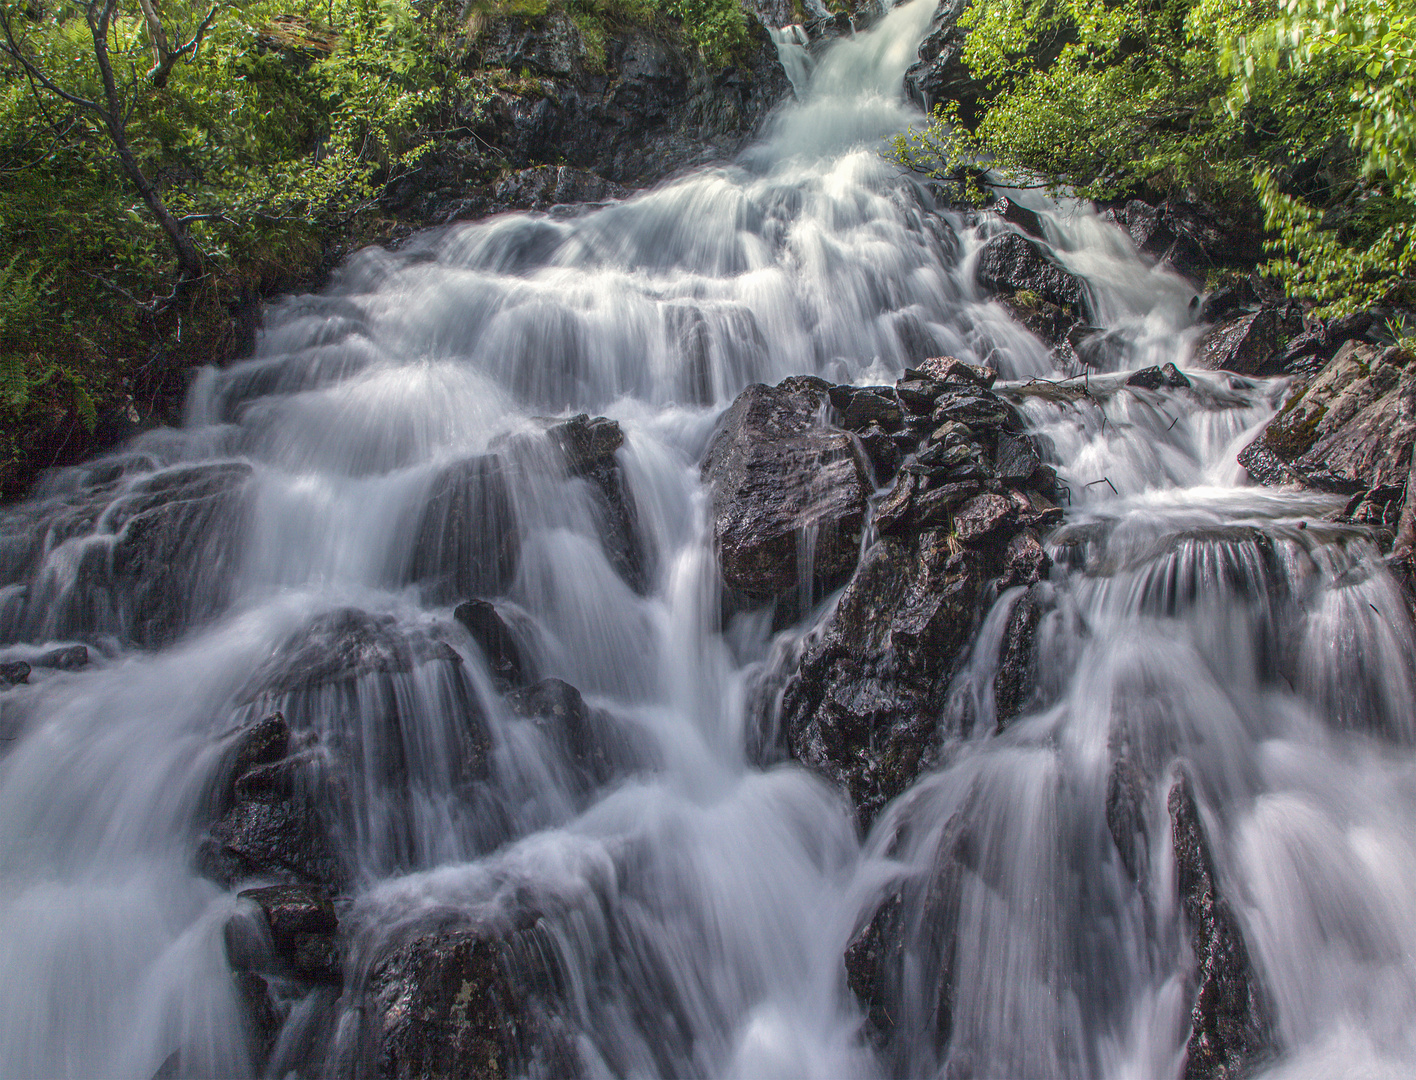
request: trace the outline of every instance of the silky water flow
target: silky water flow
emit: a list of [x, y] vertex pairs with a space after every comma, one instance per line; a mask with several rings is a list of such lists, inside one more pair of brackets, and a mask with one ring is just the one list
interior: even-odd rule
[[[0, 705], [0, 1073], [7, 1077], [240, 1076], [253, 1071], [223, 937], [242, 902], [197, 870], [228, 734], [279, 709], [310, 764], [302, 782], [344, 808], [337, 834], [346, 984], [287, 1001], [269, 1072], [368, 1074], [359, 982], [373, 957], [424, 929], [542, 914], [540, 939], [557, 972], [567, 1041], [590, 1076], [1177, 1077], [1183, 1068], [1195, 963], [1175, 894], [1166, 800], [1182, 762], [1272, 1020], [1271, 1076], [1409, 1076], [1416, 1068], [1416, 777], [1412, 771], [1413, 637], [1400, 594], [1363, 531], [1323, 524], [1330, 498], [1248, 485], [1234, 455], [1281, 403], [1285, 384], [1190, 369], [1190, 388], [1122, 388], [1126, 371], [1190, 359], [1192, 291], [1085, 207], [1033, 199], [1058, 259], [1087, 283], [1089, 312], [1115, 346], [1084, 401], [1027, 391], [1062, 377], [1048, 351], [973, 284], [978, 249], [1004, 222], [936, 212], [929, 194], [881, 157], [882, 138], [920, 119], [899, 88], [935, 6], [915, 0], [812, 61], [789, 32], [780, 44], [798, 90], [748, 152], [619, 203], [461, 224], [352, 256], [325, 291], [271, 304], [254, 358], [199, 377], [183, 430], [151, 433], [101, 461], [55, 474], [2, 519], [0, 622], [10, 660], [85, 640], [94, 661], [76, 672], [39, 668]], [[745, 754], [754, 686], [771, 661], [828, 615], [833, 596], [785, 632], [751, 611], [724, 621], [699, 462], [717, 417], [745, 385], [806, 373], [863, 384], [894, 380], [910, 362], [941, 353], [995, 364], [1074, 495], [1065, 523], [1047, 539], [1055, 564], [1037, 637], [1039, 685], [1029, 712], [998, 731], [991, 688], [1014, 589], [984, 619], [948, 707], [969, 713], [971, 736], [885, 811], [863, 839], [841, 794], [795, 765], [755, 768]], [[600, 720], [604, 777], [576, 771], [545, 728], [508, 710], [484, 655], [450, 615], [456, 601], [492, 596], [538, 671], [578, 687]], [[903, 895], [904, 991], [889, 1052], [870, 1044], [842, 968], [842, 951], [885, 895]], [[626, 519], [547, 447], [543, 418], [584, 412], [618, 421]], [[1139, 843], [1157, 902], [1134, 887], [1105, 820], [1110, 762], [1118, 739], [1137, 768]], [[146, 565], [123, 538], [178, 490], [181, 560]], [[940, 910], [938, 876], [963, 822], [971, 852]], [[331, 653], [356, 664], [357, 678], [308, 687]], [[939, 1035], [940, 968], [952, 985], [947, 1038]]]

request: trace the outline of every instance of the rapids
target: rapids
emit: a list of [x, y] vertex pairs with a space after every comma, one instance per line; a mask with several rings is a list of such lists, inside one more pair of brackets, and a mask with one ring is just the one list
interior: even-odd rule
[[[800, 625], [776, 633], [762, 612], [723, 616], [699, 461], [717, 417], [745, 385], [805, 373], [861, 384], [893, 380], [913, 360], [944, 353], [994, 364], [1006, 385], [1071, 375], [974, 283], [973, 260], [1002, 222], [966, 223], [880, 157], [881, 139], [920, 118], [900, 87], [936, 5], [910, 0], [865, 33], [834, 43], [815, 64], [787, 34], [780, 45], [799, 91], [738, 161], [698, 170], [622, 202], [460, 224], [352, 257], [323, 292], [272, 303], [253, 358], [197, 379], [182, 430], [149, 433], [100, 464], [57, 474], [3, 519], [2, 659], [32, 659], [58, 644], [87, 641], [94, 661], [77, 672], [39, 668], [0, 707], [0, 1076], [70, 1077], [237, 1076], [253, 1071], [222, 940], [237, 899], [194, 869], [221, 734], [280, 707], [299, 729], [351, 747], [347, 991], [316, 991], [289, 1006], [268, 1070], [362, 1075], [357, 969], [382, 943], [460, 912], [491, 918], [534, 900], [561, 976], [575, 1050], [591, 1075], [742, 1077], [1178, 1077], [1189, 1024], [1189, 945], [1176, 904], [1147, 908], [1113, 855], [1105, 815], [1109, 739], [1120, 729], [1153, 775], [1146, 818], [1161, 879], [1172, 873], [1163, 805], [1175, 762], [1183, 758], [1274, 1020], [1273, 1077], [1409, 1076], [1416, 1072], [1416, 776], [1412, 631], [1400, 593], [1362, 531], [1324, 524], [1331, 498], [1248, 486], [1234, 455], [1282, 402], [1285, 384], [1189, 369], [1192, 292], [1086, 207], [1031, 198], [1059, 259], [1086, 282], [1093, 321], [1113, 331], [1116, 373], [1171, 361], [1188, 370], [1194, 389], [1107, 394], [1082, 402], [1021, 397], [1032, 430], [1049, 437], [1074, 502], [1050, 541], [1054, 606], [1038, 631], [1041, 689], [1035, 708], [999, 733], [986, 721], [860, 837], [842, 795], [794, 764], [758, 769], [745, 754], [754, 688], [773, 658], [830, 611], [830, 596]], [[898, 1020], [904, 1056], [886, 1062], [864, 1038], [840, 957], [883, 894], [928, 879], [950, 819], [972, 821], [975, 872], [959, 894], [952, 1037], [941, 1057], [922, 1025], [938, 959], [922, 909], [905, 915], [915, 994]], [[526, 629], [537, 671], [569, 681], [617, 725], [632, 765], [591, 793], [552, 761], [543, 731], [506, 708], [480, 649], [450, 618], [453, 603], [488, 587]], [[131, 596], [93, 584], [140, 492], [208, 462], [233, 462], [234, 499], [190, 526], [200, 572], [177, 581], [179, 633], [166, 638], [134, 623]], [[310, 620], [353, 607], [410, 639], [441, 638], [457, 653], [313, 702], [250, 687]], [[498, 447], [522, 456], [504, 508], [477, 505], [463, 545], [485, 570], [499, 512], [513, 513], [524, 536], [514, 574], [419, 583], [420, 520], [445, 470]], [[627, 436], [617, 454], [636, 508], [633, 567], [615, 553], [587, 483], [536, 460], [537, 415], [611, 416]], [[983, 624], [953, 700], [986, 719], [1009, 591]], [[491, 777], [471, 800], [459, 775], [458, 715], [471, 695], [488, 718]], [[103, 466], [112, 492], [83, 520], [57, 519], [45, 509], [95, 479]], [[377, 720], [398, 715], [398, 746]]]

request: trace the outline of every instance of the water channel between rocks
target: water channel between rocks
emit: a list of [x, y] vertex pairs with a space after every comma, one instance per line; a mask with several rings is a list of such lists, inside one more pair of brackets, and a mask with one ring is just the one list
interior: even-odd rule
[[[1081, 394], [1049, 386], [1073, 374], [976, 283], [980, 249], [1012, 226], [997, 216], [936, 212], [932, 196], [880, 157], [881, 139], [920, 118], [899, 91], [935, 5], [915, 0], [810, 62], [798, 45], [783, 45], [799, 91], [743, 156], [617, 203], [458, 225], [353, 256], [324, 292], [272, 304], [254, 358], [198, 379], [186, 424], [54, 477], [0, 520], [2, 658], [34, 666], [0, 708], [0, 1076], [470, 1075], [944, 1077], [1409, 1076], [1416, 1070], [1416, 794], [1411, 627], [1402, 598], [1366, 532], [1329, 524], [1331, 497], [1250, 486], [1235, 454], [1276, 411], [1286, 384], [1194, 368], [1192, 290], [1089, 209], [1025, 197], [1107, 341]], [[812, 587], [833, 538], [802, 529], [794, 592], [774, 609], [723, 587], [702, 463], [724, 412], [747, 386], [811, 374], [839, 387], [884, 384], [937, 355], [996, 368], [995, 386], [1071, 496], [1041, 534], [1052, 568], [1040, 583], [997, 581], [978, 597], [972, 642], [940, 684], [919, 779], [899, 795], [857, 761], [837, 787], [791, 759], [791, 666], [845, 640], [839, 577]], [[1037, 675], [1017, 700], [999, 701], [1000, 670], [1022, 611]], [[845, 569], [878, 554], [886, 525], [869, 519]], [[1128, 373], [1169, 364], [1184, 376], [1137, 387]], [[285, 882], [304, 888], [254, 901], [238, 891]]]

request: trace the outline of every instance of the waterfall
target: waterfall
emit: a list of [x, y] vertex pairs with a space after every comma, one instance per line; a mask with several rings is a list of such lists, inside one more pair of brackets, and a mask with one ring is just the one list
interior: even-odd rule
[[[361, 1003], [376, 959], [415, 935], [465, 919], [510, 926], [534, 910], [533, 948], [553, 961], [560, 1040], [591, 1076], [1180, 1076], [1196, 965], [1176, 891], [1167, 802], [1182, 772], [1272, 1020], [1270, 1076], [1410, 1075], [1416, 1067], [1416, 816], [1413, 637], [1403, 600], [1367, 533], [1330, 524], [1331, 497], [1248, 485], [1234, 455], [1280, 406], [1286, 384], [1192, 369], [1192, 289], [1087, 206], [1018, 193], [1042, 218], [1057, 259], [1086, 283], [1089, 314], [1116, 345], [1082, 401], [1040, 391], [1069, 372], [975, 282], [978, 252], [1004, 221], [936, 210], [932, 194], [880, 156], [884, 138], [922, 119], [900, 90], [936, 6], [911, 0], [811, 62], [791, 32], [777, 35], [799, 90], [744, 154], [615, 203], [453, 225], [350, 257], [323, 291], [271, 303], [253, 357], [195, 380], [183, 429], [150, 433], [100, 460], [57, 473], [0, 517], [0, 659], [32, 663], [31, 680], [0, 697], [0, 1076], [244, 1076], [262, 1068], [229, 961], [253, 876], [213, 838], [234, 813], [263, 813], [262, 829], [302, 837], [299, 872], [336, 882], [344, 983], [277, 989], [269, 1073], [371, 1074]], [[699, 464], [719, 416], [746, 385], [808, 374], [859, 385], [892, 381], [924, 356], [991, 363], [1073, 495], [1065, 520], [1046, 540], [1056, 567], [1038, 598], [1037, 683], [1019, 715], [1001, 723], [991, 688], [1016, 590], [985, 618], [949, 700], [972, 717], [971, 733], [860, 835], [843, 794], [794, 763], [761, 768], [746, 749], [762, 680], [831, 610], [804, 566], [801, 618], [785, 628], [761, 610], [725, 610]], [[871, 1044], [841, 956], [884, 896], [904, 897], [902, 995], [892, 1050]], [[242, 801], [257, 772], [232, 776], [244, 731], [278, 711], [288, 755], [261, 776], [287, 802]], [[568, 735], [503, 676], [517, 662], [568, 685], [558, 707], [584, 720]], [[501, 661], [456, 605], [490, 600], [511, 639]], [[1122, 393], [1127, 372], [1172, 362], [1191, 385]], [[1123, 760], [1134, 831], [1124, 858], [1108, 815]], [[86, 644], [87, 665], [58, 664], [54, 649]], [[556, 1075], [556, 1061], [531, 1056], [525, 1071]], [[1138, 873], [1170, 885], [1147, 900]]]

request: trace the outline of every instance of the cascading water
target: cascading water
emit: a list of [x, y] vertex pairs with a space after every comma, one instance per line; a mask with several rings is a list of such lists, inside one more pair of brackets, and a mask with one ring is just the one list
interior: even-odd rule
[[[228, 965], [225, 927], [241, 908], [201, 836], [229, 802], [230, 734], [279, 709], [289, 724], [298, 791], [333, 822], [318, 872], [341, 883], [347, 984], [284, 1001], [268, 1071], [368, 1073], [360, 1000], [372, 958], [427, 927], [540, 913], [538, 949], [554, 959], [566, 1043], [586, 1074], [744, 1076], [1175, 1076], [1183, 1067], [1194, 961], [1176, 902], [1149, 904], [1127, 870], [1173, 880], [1165, 801], [1181, 761], [1254, 960], [1272, 1029], [1274, 1076], [1409, 1075], [1416, 1064], [1416, 793], [1412, 779], [1413, 639], [1402, 598], [1363, 533], [1325, 524], [1329, 498], [1245, 487], [1234, 453], [1280, 403], [1283, 385], [1195, 371], [1187, 389], [1123, 390], [1124, 376], [1097, 374], [1083, 398], [1057, 393], [1050, 353], [974, 285], [973, 259], [996, 222], [967, 227], [879, 157], [879, 139], [918, 118], [897, 91], [935, 7], [912, 0], [867, 33], [834, 44], [758, 144], [732, 165], [708, 168], [629, 200], [559, 216], [507, 215], [352, 257], [326, 292], [273, 304], [255, 358], [198, 380], [184, 430], [152, 434], [105, 460], [58, 475], [3, 519], [1, 621], [12, 660], [86, 640], [94, 662], [75, 672], [42, 668], [0, 703], [0, 1072], [7, 1076], [245, 1075], [256, 1068]], [[970, 714], [972, 735], [883, 814], [862, 842], [842, 796], [799, 767], [753, 768], [745, 753], [754, 680], [808, 625], [773, 634], [770, 613], [723, 614], [698, 463], [719, 413], [746, 384], [811, 372], [839, 382], [883, 382], [924, 356], [947, 353], [996, 365], [1035, 432], [1049, 437], [1074, 505], [1048, 543], [1056, 563], [1037, 633], [1039, 682], [1023, 715], [999, 728], [990, 689], [1014, 589], [987, 616], [949, 704]], [[1087, 282], [1093, 320], [1112, 331], [1115, 372], [1188, 359], [1191, 292], [1086, 209], [1038, 203], [1059, 259]], [[600, 772], [574, 765], [548, 727], [506, 703], [488, 657], [450, 616], [454, 602], [494, 596], [534, 670], [579, 687], [596, 719]], [[905, 896], [903, 994], [890, 1053], [869, 1045], [840, 963], [847, 941], [892, 889]], [[619, 421], [622, 489], [549, 448], [539, 415], [586, 411]], [[1118, 743], [1135, 775], [1135, 846], [1125, 867], [1105, 813]], [[182, 535], [181, 560], [145, 561], [139, 536], [160, 503]], [[332, 681], [331, 654], [358, 674]]]

